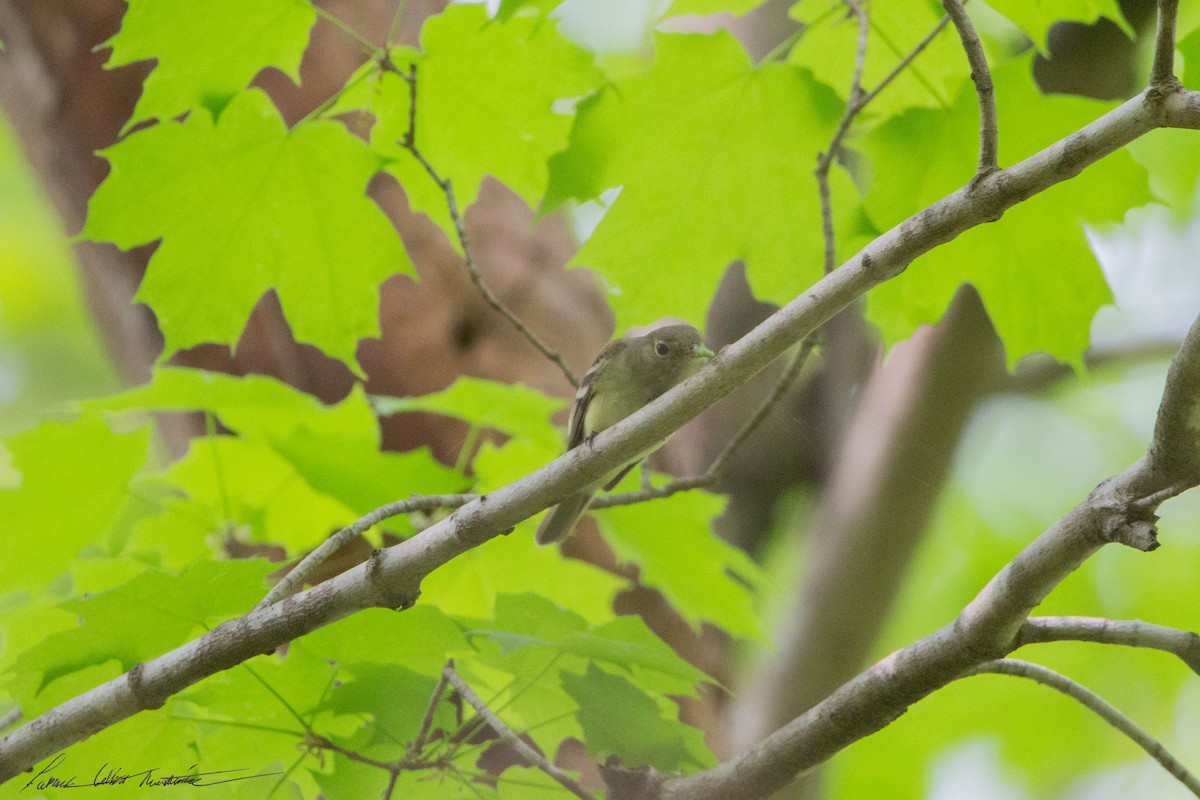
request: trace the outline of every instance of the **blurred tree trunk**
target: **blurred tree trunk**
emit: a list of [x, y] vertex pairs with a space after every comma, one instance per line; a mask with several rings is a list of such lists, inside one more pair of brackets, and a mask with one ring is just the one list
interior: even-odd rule
[[[743, 691], [731, 714], [733, 742], [743, 750], [819, 702], [863, 667], [893, 606], [912, 556], [925, 531], [947, 477], [959, 439], [973, 408], [1004, 377], [1004, 351], [975, 290], [968, 285], [960, 289], [943, 319], [936, 327], [919, 329], [912, 338], [897, 345], [868, 382], [819, 503], [809, 543], [806, 573], [782, 616], [786, 626], [775, 634], [779, 651], [764, 662]], [[812, 778], [794, 783], [782, 796], [797, 798], [813, 796]]]

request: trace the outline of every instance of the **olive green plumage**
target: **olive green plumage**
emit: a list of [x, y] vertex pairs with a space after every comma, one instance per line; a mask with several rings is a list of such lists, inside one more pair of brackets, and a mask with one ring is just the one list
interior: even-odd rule
[[[655, 330], [641, 337], [612, 341], [604, 348], [580, 383], [570, 421], [568, 450], [578, 446], [646, 405], [697, 371], [713, 353], [704, 345], [701, 333], [691, 325], [672, 325]], [[540, 545], [561, 540], [568, 535], [599, 488], [610, 489], [644, 456], [658, 447], [661, 441], [630, 463], [564, 500], [550, 511], [539, 527], [536, 538]]]

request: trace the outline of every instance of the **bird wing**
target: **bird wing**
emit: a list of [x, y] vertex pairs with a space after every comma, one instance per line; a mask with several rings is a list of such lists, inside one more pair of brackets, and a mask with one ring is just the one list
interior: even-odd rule
[[586, 430], [586, 420], [594, 395], [597, 379], [607, 362], [623, 349], [626, 344], [622, 339], [609, 343], [600, 353], [589, 370], [583, 377], [578, 388], [570, 422], [567, 449], [573, 449], [583, 442], [590, 432]]

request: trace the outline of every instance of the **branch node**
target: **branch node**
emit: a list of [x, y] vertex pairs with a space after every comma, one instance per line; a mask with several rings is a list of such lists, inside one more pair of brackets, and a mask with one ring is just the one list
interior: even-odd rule
[[1143, 552], [1151, 552], [1159, 547], [1156, 524], [1158, 517], [1152, 510], [1134, 501], [1112, 505], [1105, 505], [1097, 509], [1100, 536], [1104, 541], [1122, 544]]
[[141, 708], [148, 710], [161, 708], [164, 704], [167, 696], [161, 693], [150, 691], [143, 681], [145, 668], [143, 663], [139, 662], [130, 669], [126, 676], [126, 683], [131, 693]]
[[414, 606], [421, 593], [419, 586], [413, 590], [395, 586], [388, 582], [383, 573], [382, 565], [383, 549], [373, 549], [366, 566], [366, 582], [374, 589], [374, 605], [399, 611], [403, 611]]

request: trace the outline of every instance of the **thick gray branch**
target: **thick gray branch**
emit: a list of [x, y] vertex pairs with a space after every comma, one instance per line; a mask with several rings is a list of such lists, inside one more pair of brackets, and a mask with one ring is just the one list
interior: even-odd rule
[[[617, 468], [732, 391], [864, 292], [902, 272], [914, 259], [979, 224], [998, 219], [1008, 208], [1064, 180], [1152, 129], [1167, 124], [1200, 128], [1200, 99], [1192, 92], [1143, 92], [1062, 141], [941, 200], [877, 238], [869, 246], [712, 359], [699, 373], [596, 438], [593, 448], [575, 448], [546, 467], [471, 503], [409, 540], [375, 554], [368, 562], [306, 591], [223, 624], [203, 636], [49, 710], [0, 740], [0, 781], [6, 781], [43, 758], [144, 709], [159, 707], [167, 697], [205, 678], [371, 605], [404, 607], [416, 600], [423, 577], [453, 558], [503, 532]], [[665, 783], [665, 797], [759, 797], [856, 739], [884, 725], [907, 705], [979, 661], [962, 654], [962, 635], [952, 626], [898, 653], [845, 686], [821, 704], [768, 739], [759, 750], [700, 775]], [[1038, 540], [1028, 562], [1045, 553], [1049, 567], [1025, 563], [992, 593], [1015, 592], [1002, 602], [969, 610], [992, 620], [989, 638], [966, 637], [971, 644], [989, 651], [1005, 637], [993, 634], [1021, 606], [1020, 621], [1056, 581], [1103, 542], [1094, 535], [1096, 512], [1090, 505]], [[687, 794], [688, 781], [705, 781], [716, 773], [721, 794]], [[743, 782], [758, 792], [741, 792]], [[1115, 488], [1128, 489], [1119, 478]], [[1114, 536], [1120, 527], [1111, 519]]]

